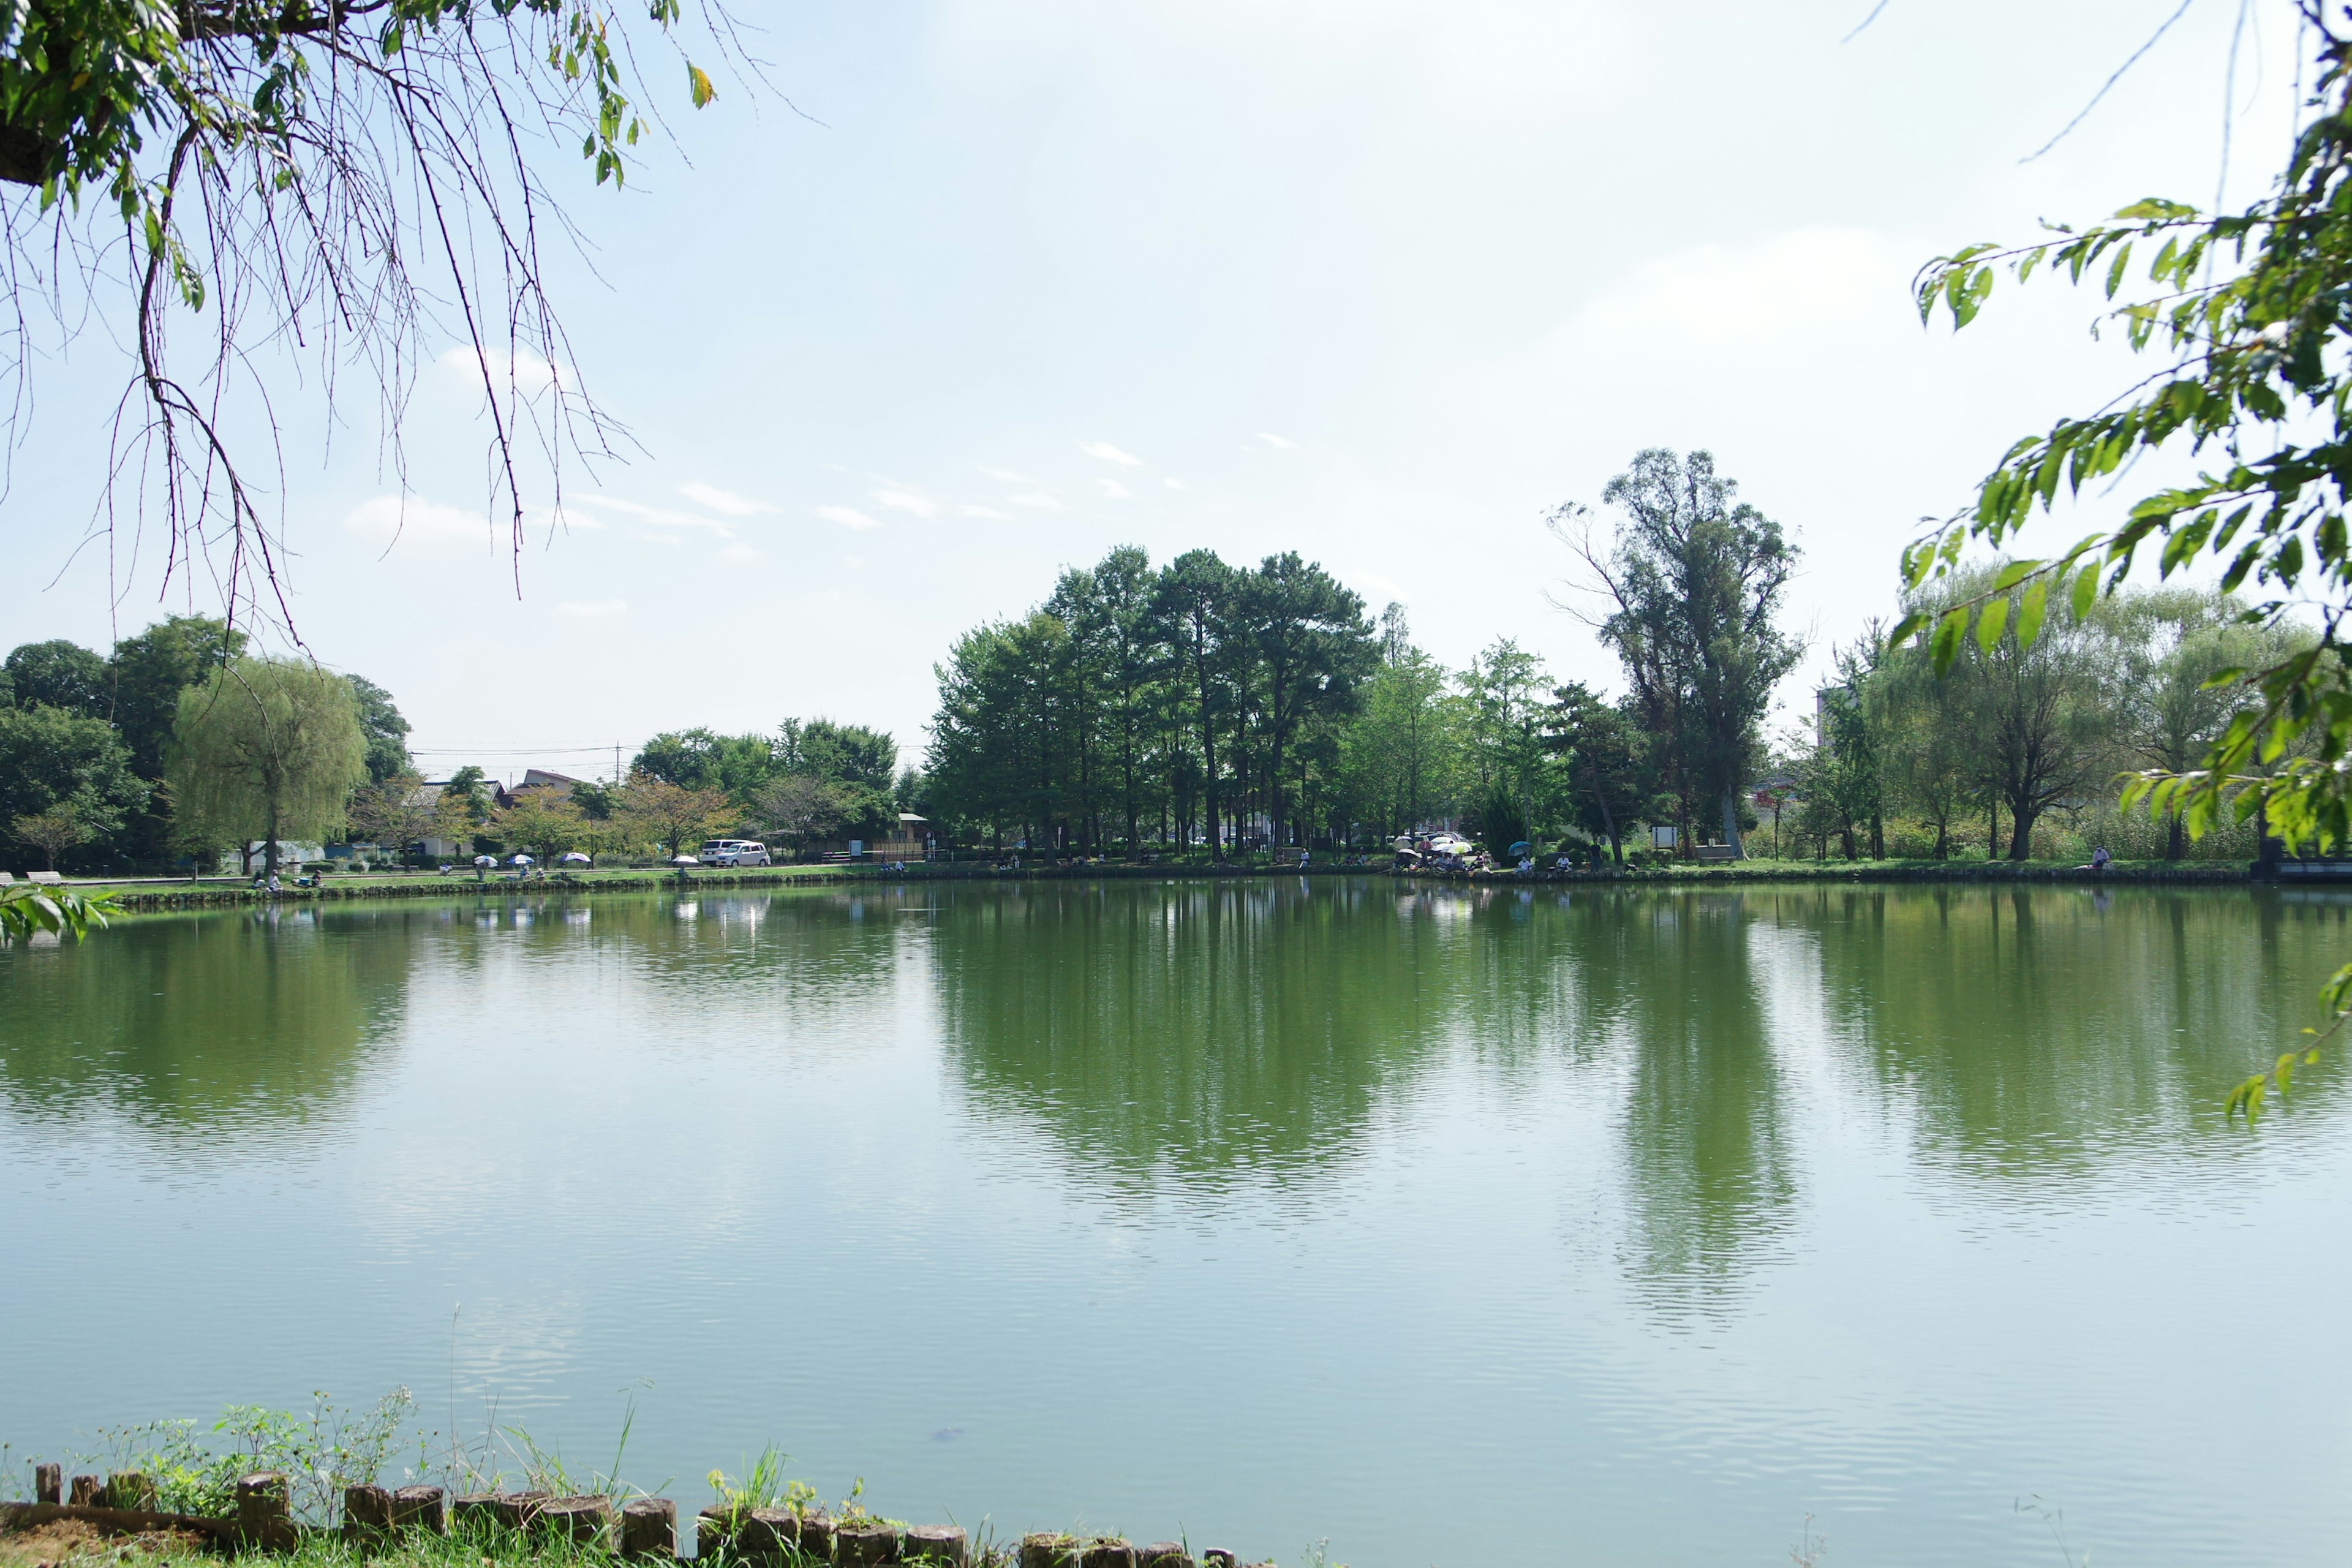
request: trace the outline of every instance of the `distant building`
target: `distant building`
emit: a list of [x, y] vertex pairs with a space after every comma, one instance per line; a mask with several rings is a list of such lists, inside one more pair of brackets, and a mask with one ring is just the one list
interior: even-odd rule
[[568, 798], [576, 785], [582, 782], [572, 777], [548, 771], [532, 768], [527, 770], [522, 779], [511, 792], [511, 796], [519, 796], [529, 791], [544, 790], [550, 792], [550, 798], [558, 799]]

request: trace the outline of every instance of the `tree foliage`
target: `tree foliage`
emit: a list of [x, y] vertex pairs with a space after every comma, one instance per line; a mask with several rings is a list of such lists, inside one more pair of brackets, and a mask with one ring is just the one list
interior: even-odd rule
[[1750, 504], [1735, 501], [1736, 484], [1717, 473], [1711, 454], [1650, 448], [1603, 489], [1603, 503], [1620, 510], [1621, 520], [1606, 545], [1594, 538], [1589, 511], [1572, 503], [1553, 513], [1553, 529], [1576, 553], [1587, 580], [1580, 586], [1598, 597], [1602, 607], [1587, 617], [1618, 656], [1645, 730], [1668, 739], [1666, 784], [1682, 803], [1685, 834], [1710, 809], [1718, 816], [1725, 842], [1739, 851], [1742, 792], [1753, 774], [1773, 689], [1796, 663], [1802, 647], [1777, 625], [1783, 594], [1798, 554], [1779, 526]]
[[2239, 213], [2213, 214], [2153, 196], [2119, 210], [2113, 219], [2013, 248], [1980, 242], [1930, 262], [1916, 282], [1922, 319], [1944, 310], [1957, 330], [1976, 319], [2005, 270], [2022, 284], [2040, 271], [2099, 287], [2129, 348], [2163, 363], [2104, 409], [2021, 437], [1979, 484], [1973, 506], [1905, 551], [1905, 577], [1914, 591], [1959, 574], [1971, 541], [2003, 548], [2035, 519], [2149, 455], [2178, 447], [2204, 463], [2192, 481], [2150, 489], [2129, 505], [2121, 522], [2092, 531], [2053, 556], [2010, 561], [1989, 584], [1906, 617], [1895, 635], [1923, 640], [1939, 668], [1949, 668], [1970, 633], [1984, 648], [1999, 644], [2014, 620], [2018, 643], [2030, 649], [2049, 625], [2053, 595], [2080, 619], [2128, 580], [2147, 552], [2164, 578], [2205, 557], [2220, 565], [2224, 591], [2252, 590], [2247, 624], [2278, 627], [2306, 609], [2315, 612], [2320, 636], [2276, 662], [2213, 674], [2242, 682], [2250, 698], [2196, 766], [2144, 768], [2126, 796], [2158, 812], [2179, 809], [2193, 836], [2231, 814], [2242, 822], [2260, 813], [2288, 840], [2329, 847], [2352, 840], [2352, 792], [2342, 765], [2352, 742], [2352, 692], [2344, 680], [2338, 632], [2352, 597], [2345, 487], [2352, 469], [2352, 391], [2345, 353], [2352, 306], [2352, 44], [2320, 6], [2302, 6], [2308, 37], [2317, 39], [2319, 73], [2308, 119], [2271, 192]]
[[348, 826], [355, 840], [372, 843], [400, 857], [426, 838], [439, 837], [443, 820], [439, 796], [426, 793], [423, 778], [412, 769], [394, 773], [353, 792], [347, 811]]
[[100, 719], [84, 716], [64, 708], [43, 705], [0, 709], [0, 823], [14, 831], [28, 819], [47, 817], [54, 826], [61, 818], [73, 824], [70, 838], [44, 827], [44, 854], [114, 834], [130, 816], [146, 804], [149, 788], [131, 770], [130, 753], [111, 727]]
[[683, 853], [689, 843], [698, 843], [709, 835], [737, 823], [742, 809], [723, 790], [713, 788], [691, 789], [648, 774], [634, 773], [618, 793], [612, 819], [617, 828], [636, 842], [658, 846], [672, 857]]
[[8, 654], [5, 667], [13, 700], [17, 706], [47, 706], [87, 718], [108, 719], [110, 706], [106, 663], [100, 656], [68, 640], [58, 639], [40, 643], [21, 645]]
[[[494, 482], [520, 548], [527, 447], [552, 456], [604, 447], [602, 422], [582, 396], [546, 288], [541, 237], [562, 230], [541, 174], [545, 148], [577, 144], [598, 183], [618, 184], [649, 128], [645, 74], [667, 52], [686, 100], [699, 108], [715, 95], [710, 77], [677, 47], [684, 16], [677, 0], [620, 10], [597, 0], [404, 0], [261, 5], [200, 0], [174, 8], [142, 0], [47, 0], [9, 7], [0, 26], [0, 179], [24, 190], [5, 202], [20, 379], [34, 361], [26, 302], [49, 300], [63, 337], [108, 314], [133, 362], [110, 470], [151, 480], [171, 525], [167, 571], [209, 549], [233, 612], [276, 574], [282, 546], [261, 517], [247, 459], [274, 449], [266, 363], [293, 345], [316, 353], [329, 394], [356, 366], [381, 390], [386, 435], [394, 444], [410, 380], [453, 337], [488, 399]], [[193, 364], [174, 346], [184, 327], [198, 340]]]
[[1142, 550], [1121, 546], [1093, 568], [1065, 573], [1045, 602], [1025, 616], [968, 632], [937, 671], [941, 697], [924, 781], [934, 806], [972, 835], [1077, 857], [1101, 854], [1110, 844], [1201, 840], [1220, 857], [1244, 837], [1294, 844], [1329, 831], [1341, 787], [1341, 735], [1380, 658], [1359, 596], [1292, 552], [1265, 557], [1255, 570], [1235, 569], [1209, 551], [1191, 551], [1155, 573]]
[[175, 808], [185, 833], [210, 841], [264, 841], [267, 868], [276, 871], [281, 840], [324, 837], [342, 824], [351, 793], [367, 781], [366, 745], [352, 689], [342, 678], [304, 661], [246, 656], [231, 662], [203, 685], [184, 691], [167, 771]]

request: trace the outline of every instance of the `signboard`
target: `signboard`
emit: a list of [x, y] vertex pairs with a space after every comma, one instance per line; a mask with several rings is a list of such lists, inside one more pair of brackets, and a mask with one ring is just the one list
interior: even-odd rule
[[851, 839], [848, 844], [848, 852], [852, 858], [862, 858], [864, 851], [864, 840]]
[[1654, 847], [1662, 848], [1674, 848], [1677, 841], [1677, 827], [1674, 825], [1653, 825], [1651, 831]]

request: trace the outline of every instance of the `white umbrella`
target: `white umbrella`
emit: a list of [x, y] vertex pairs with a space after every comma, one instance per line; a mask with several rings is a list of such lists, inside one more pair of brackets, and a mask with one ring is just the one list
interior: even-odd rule
[[700, 864], [697, 856], [682, 854], [673, 858], [672, 864], [683, 867], [691, 867]]
[[485, 854], [475, 857], [472, 862], [475, 866], [481, 868], [494, 868], [497, 864], [495, 858]]
[[592, 863], [592, 858], [589, 854], [576, 850], [565, 853], [559, 858], [560, 863], [587, 865]]
[[534, 858], [527, 854], [517, 854], [511, 858], [509, 863], [516, 867], [527, 867], [534, 864]]

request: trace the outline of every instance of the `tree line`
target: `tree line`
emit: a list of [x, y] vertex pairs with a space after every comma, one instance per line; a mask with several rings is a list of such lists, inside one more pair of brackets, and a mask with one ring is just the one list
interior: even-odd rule
[[181, 855], [266, 837], [309, 837], [340, 815], [351, 790], [407, 766], [406, 725], [389, 692], [362, 677], [322, 671], [306, 662], [255, 657], [243, 633], [213, 617], [169, 616], [100, 654], [65, 639], [19, 645], [0, 664], [0, 833], [13, 859], [93, 871], [162, 867]]
[[1468, 826], [1498, 849], [1569, 832], [1617, 844], [1645, 821], [1719, 825], [1736, 844], [1772, 692], [1801, 650], [1776, 621], [1794, 553], [1777, 525], [1743, 503], [1706, 455], [1647, 451], [1602, 494], [1620, 520], [1603, 540], [1579, 507], [1555, 514], [1600, 604], [1586, 618], [1626, 668], [1627, 695], [1612, 702], [1577, 684], [1559, 685], [1517, 641], [1501, 637], [1456, 671], [1414, 646], [1402, 605], [1369, 619], [1362, 597], [1293, 552], [1241, 567], [1199, 549], [1156, 568], [1139, 547], [1118, 547], [1093, 567], [1067, 570], [1034, 610], [966, 633], [937, 671], [940, 696], [921, 795], [965, 842], [1075, 857], [1197, 847], [1210, 855], [1286, 847], [1371, 849], [1391, 836], [1434, 825]]
[[478, 766], [428, 784], [407, 752], [408, 726], [390, 692], [362, 677], [251, 652], [245, 634], [207, 616], [173, 616], [119, 642], [105, 656], [65, 639], [21, 645], [0, 662], [0, 858], [15, 866], [95, 874], [210, 865], [232, 848], [274, 873], [283, 845], [352, 837], [390, 860], [411, 860], [428, 840], [448, 840], [467, 854], [529, 851], [546, 860], [575, 848], [599, 855], [687, 852], [709, 834], [743, 832], [802, 849], [837, 834], [879, 840], [895, 836], [913, 780], [898, 773], [896, 742], [881, 731], [824, 720], [785, 720], [773, 734], [725, 736], [700, 728], [657, 735], [638, 752], [625, 780], [502, 794]]
[[[1648, 450], [1603, 490], [1608, 526], [1577, 505], [1551, 516], [1572, 568], [1565, 604], [1617, 658], [1617, 693], [1559, 679], [1508, 637], [1450, 670], [1415, 645], [1402, 605], [1369, 616], [1363, 597], [1294, 552], [1240, 566], [1198, 549], [1159, 566], [1133, 545], [1064, 573], [1033, 610], [965, 633], [936, 669], [940, 701], [921, 768], [903, 767], [890, 734], [827, 719], [786, 719], [772, 732], [668, 731], [644, 744], [622, 781], [502, 793], [476, 767], [429, 785], [413, 766], [392, 695], [363, 679], [256, 655], [222, 622], [173, 616], [99, 654], [65, 641], [23, 645], [0, 664], [0, 826], [21, 858], [101, 871], [343, 832], [399, 857], [437, 838], [476, 853], [682, 854], [714, 834], [755, 836], [787, 852], [901, 837], [903, 812], [948, 846], [1067, 858], [1305, 848], [1375, 851], [1398, 835], [1443, 826], [1475, 834], [1497, 854], [1689, 855], [1711, 839], [1727, 854], [1935, 858], [2087, 853], [2086, 833], [2136, 857], [2187, 854], [2179, 821], [2123, 821], [2113, 805], [2118, 774], [2190, 770], [2244, 710], [2247, 690], [2230, 672], [2272, 668], [2314, 641], [2216, 593], [2168, 589], [2032, 610], [2019, 589], [2011, 618], [1986, 620], [1939, 671], [1930, 650], [1872, 630], [1833, 654], [1834, 678], [1779, 736], [1767, 731], [1773, 699], [1804, 650], [1781, 619], [1797, 550], [1704, 454]], [[2000, 597], [1996, 562], [1915, 590], [1906, 616]], [[2252, 826], [2208, 837], [2204, 854], [2250, 852]]]
[[[2252, 616], [2239, 598], [2208, 589], [2121, 590], [2075, 609], [2062, 605], [2022, 637], [2023, 596], [1993, 594], [2005, 565], [1995, 561], [1950, 576], [1907, 602], [1906, 610], [1939, 614], [1950, 605], [1990, 597], [2013, 606], [1992, 624], [1996, 635], [1966, 638], [1940, 675], [1929, 647], [1891, 641], [1878, 626], [1836, 654], [1837, 682], [1820, 692], [1814, 734], [1791, 750], [1792, 831], [1818, 856], [1904, 855], [1942, 858], [1967, 852], [2017, 860], [2089, 853], [2094, 839], [2129, 858], [2182, 859], [2191, 847], [2180, 816], [2126, 815], [2116, 805], [2118, 778], [2151, 772], [2178, 774], [2196, 768], [2260, 694], [2236, 676], [2273, 667], [2315, 645], [2315, 633]], [[2205, 857], [2251, 858], [2259, 825], [2249, 819], [2209, 834], [2197, 847]]]

